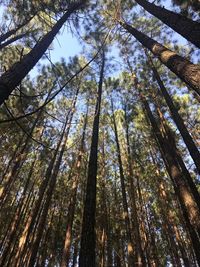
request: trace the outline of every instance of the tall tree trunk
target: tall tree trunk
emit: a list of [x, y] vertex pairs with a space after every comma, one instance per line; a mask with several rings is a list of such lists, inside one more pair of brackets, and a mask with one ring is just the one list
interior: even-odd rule
[[68, 208], [67, 223], [65, 240], [62, 255], [61, 267], [68, 267], [69, 262], [70, 258], [70, 251], [72, 239], [72, 231], [74, 218], [76, 203], [76, 199], [80, 174], [81, 165], [83, 153], [84, 153], [85, 135], [86, 128], [87, 124], [88, 112], [88, 104], [87, 106], [87, 111], [83, 127], [82, 137], [77, 160], [75, 165], [76, 170], [75, 171], [75, 177], [73, 177], [72, 194], [71, 192], [70, 202]]
[[[29, 144], [31, 140], [31, 137], [37, 125], [41, 118], [43, 113], [43, 109], [40, 109], [34, 122], [33, 123], [33, 124], [30, 131], [26, 137], [24, 143], [22, 147], [20, 147], [21, 143], [20, 141], [19, 146], [19, 150], [16, 157], [15, 158], [13, 164], [13, 166], [10, 172], [4, 172], [4, 174], [2, 180], [4, 183], [2, 187], [0, 189], [0, 195], [1, 205], [2, 207], [5, 201], [5, 198], [8, 193], [10, 188], [17, 178], [17, 176], [21, 167], [22, 167], [25, 160], [27, 156], [27, 151], [29, 150], [30, 146]], [[55, 81], [50, 89], [46, 97], [45, 102], [47, 102], [54, 88], [55, 84]], [[8, 171], [8, 168], [5, 169]]]
[[[6, 175], [10, 168], [12, 164], [12, 162], [14, 162], [15, 157], [16, 159], [17, 154], [21, 147], [21, 146], [23, 143], [25, 135], [25, 132], [22, 137], [21, 135], [19, 141], [17, 144], [15, 150], [14, 150], [12, 155], [7, 164], [7, 165], [3, 171], [2, 177], [0, 178], [0, 182], [2, 185], [4, 178], [5, 180]], [[2, 190], [1, 188], [0, 191]]]
[[200, 195], [196, 186], [189, 172], [186, 167], [181, 155], [177, 148], [175, 139], [173, 135], [171, 130], [167, 124], [165, 119], [159, 107], [157, 105], [157, 109], [158, 115], [160, 119], [160, 128], [162, 132], [163, 136], [167, 141], [168, 145], [170, 145], [171, 149], [171, 152], [173, 156], [177, 161], [179, 165], [181, 171], [183, 175], [183, 176], [187, 182], [193, 196], [194, 200], [195, 200], [198, 207], [200, 213]]
[[12, 169], [3, 177], [4, 183], [1, 188], [0, 193], [0, 198], [1, 202], [0, 207], [2, 207], [5, 203], [9, 194], [10, 190], [18, 175], [21, 167], [22, 167], [27, 157], [28, 152], [30, 147], [29, 143], [30, 141], [30, 136], [27, 136], [24, 144], [20, 150], [17, 156], [14, 161]]
[[178, 55], [174, 52], [170, 50], [153, 39], [144, 34], [125, 22], [119, 21], [120, 25], [121, 25], [131, 34], [145, 47], [149, 50], [165, 65], [173, 72], [183, 81], [187, 84], [200, 95], [200, 69], [199, 65], [195, 64], [193, 64], [185, 58]]
[[180, 14], [178, 14], [169, 10], [165, 9], [164, 7], [156, 6], [156, 5], [145, 0], [134, 0], [141, 6], [150, 13], [159, 19], [164, 23], [180, 34], [189, 41], [193, 43], [195, 45], [200, 48], [200, 37], [199, 39], [200, 33], [200, 25], [199, 23], [188, 18]]
[[70, 116], [67, 122], [66, 132], [64, 138], [63, 143], [61, 147], [61, 151], [60, 151], [54, 166], [53, 171], [51, 175], [46, 194], [46, 201], [45, 201], [41, 215], [39, 219], [39, 223], [38, 223], [36, 235], [32, 244], [30, 259], [28, 265], [29, 267], [33, 267], [35, 263], [35, 259], [36, 259], [40, 243], [42, 236], [43, 231], [48, 213], [49, 208], [51, 203], [52, 196], [56, 185], [57, 178], [62, 160], [65, 150], [71, 125], [71, 124], [75, 110], [75, 108], [79, 91], [79, 85], [72, 104], [70, 115]]
[[14, 239], [18, 230], [19, 225], [23, 218], [22, 214], [25, 198], [27, 201], [26, 195], [28, 188], [30, 184], [30, 181], [33, 171], [36, 161], [36, 155], [35, 158], [32, 164], [23, 190], [22, 195], [15, 213], [14, 219], [11, 225], [10, 229], [6, 238], [7, 239], [7, 243], [3, 251], [1, 265], [4, 266], [4, 264], [8, 255], [9, 251], [10, 251], [13, 244]]
[[[115, 138], [117, 148], [117, 152], [119, 168], [120, 178], [122, 194], [123, 205], [123, 209], [124, 217], [126, 228], [126, 232], [128, 243], [128, 248], [127, 246], [128, 251], [129, 263], [130, 266], [137, 266], [137, 262], [135, 265], [134, 252], [134, 247], [132, 238], [131, 233], [131, 227], [129, 215], [127, 197], [126, 193], [125, 180], [124, 173], [121, 156], [120, 146], [118, 137], [118, 133], [117, 128], [113, 105], [113, 101], [111, 98], [111, 105], [113, 122]], [[141, 266], [141, 262], [138, 262], [138, 266]]]
[[[102, 267], [111, 266], [112, 264], [110, 258], [111, 260], [110, 252], [111, 254], [111, 247], [110, 240], [110, 235], [108, 211], [107, 195], [106, 180], [107, 176], [106, 169], [105, 146], [105, 129], [103, 129], [102, 134], [102, 167], [101, 176], [102, 180], [101, 180], [99, 185], [101, 189], [100, 199], [99, 204], [100, 202], [100, 231], [101, 235], [100, 244], [100, 267]], [[107, 257], [106, 255], [107, 252]]]
[[177, 163], [177, 161], [171, 153], [172, 146], [170, 147], [168, 142], [163, 138], [159, 128], [158, 127], [154, 117], [146, 100], [142, 94], [140, 94], [142, 102], [145, 108], [148, 117], [150, 121], [155, 135], [160, 147], [163, 158], [165, 162], [168, 173], [172, 180], [173, 186], [179, 200], [180, 205], [189, 231], [193, 246], [197, 259], [197, 260], [200, 265], [200, 255], [199, 248], [200, 244], [198, 234], [200, 226], [200, 216], [198, 208], [190, 191], [184, 177], [183, 176]]
[[98, 94], [95, 111], [95, 115], [93, 125], [92, 139], [90, 153], [88, 168], [87, 184], [86, 189], [86, 196], [84, 204], [83, 219], [82, 223], [81, 244], [79, 258], [79, 267], [95, 267], [96, 265], [95, 249], [96, 245], [95, 223], [96, 205], [96, 190], [97, 170], [98, 148], [99, 125], [99, 121], [101, 104], [102, 90], [104, 73], [105, 57], [103, 50], [102, 63], [98, 87]]
[[126, 105], [124, 110], [125, 112], [125, 119], [126, 139], [128, 156], [128, 163], [129, 177], [131, 196], [132, 205], [134, 228], [135, 234], [136, 254], [136, 266], [145, 266], [146, 264], [145, 258], [141, 243], [141, 239], [139, 225], [137, 210], [136, 201], [136, 190], [133, 181], [133, 179], [135, 179], [133, 172], [132, 166], [131, 149], [130, 151], [129, 132], [129, 128], [127, 116], [127, 110]]
[[144, 253], [145, 251], [145, 257], [147, 261], [147, 266], [151, 266], [150, 263], [150, 257], [148, 249], [148, 235], [146, 227], [146, 219], [145, 204], [143, 198], [142, 193], [139, 176], [138, 174], [135, 175], [137, 184], [138, 197], [138, 201], [140, 205], [139, 208], [140, 213], [138, 219], [141, 219], [139, 220], [141, 231], [141, 235], [142, 249]]
[[195, 164], [197, 168], [199, 175], [200, 173], [200, 154], [195, 144], [186, 127], [183, 120], [179, 114], [177, 109], [174, 104], [172, 99], [167, 90], [162, 80], [161, 79], [159, 74], [151, 58], [149, 57], [148, 56], [149, 59], [151, 68], [153, 72], [155, 78], [164, 97], [167, 104], [169, 108], [173, 119], [176, 124], [179, 131], [186, 145]]
[[[179, 253], [178, 255], [179, 247], [176, 243], [174, 238], [174, 234], [173, 227], [174, 219], [170, 220], [169, 216], [171, 212], [169, 205], [169, 199], [170, 201], [169, 195], [166, 189], [166, 185], [162, 179], [160, 171], [158, 165], [155, 161], [154, 157], [151, 152], [151, 155], [153, 162], [156, 167], [156, 184], [158, 196], [159, 209], [163, 220], [163, 226], [164, 234], [166, 238], [168, 245], [168, 247], [172, 261], [172, 264], [179, 266], [182, 266], [180, 260]], [[190, 266], [189, 264], [184, 267]]]
[[65, 22], [66, 22], [70, 15], [80, 8], [85, 4], [86, 0], [81, 0], [74, 3], [70, 4], [68, 9], [67, 11], [53, 27], [51, 31], [46, 34], [34, 47], [27, 55], [25, 55], [21, 61], [16, 63], [7, 71], [0, 77], [0, 105], [6, 100], [14, 89], [20, 84], [22, 80], [36, 64], [43, 55]]
[[32, 210], [27, 221], [22, 234], [20, 238], [18, 248], [15, 257], [15, 265], [16, 267], [20, 266], [20, 263], [23, 258], [26, 248], [28, 244], [28, 241], [34, 227], [36, 219], [37, 219], [38, 213], [40, 210], [41, 204], [47, 187], [52, 173], [54, 164], [56, 160], [57, 155], [62, 141], [64, 136], [65, 131], [67, 126], [69, 112], [66, 117], [66, 119], [65, 123], [63, 127], [62, 133], [60, 137], [56, 148], [53, 156], [50, 162], [46, 171], [44, 179], [43, 179], [39, 189], [38, 196], [38, 197]]

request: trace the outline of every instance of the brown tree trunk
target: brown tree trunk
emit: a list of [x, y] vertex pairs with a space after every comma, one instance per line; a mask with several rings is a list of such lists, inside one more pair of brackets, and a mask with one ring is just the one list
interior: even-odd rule
[[195, 200], [198, 207], [200, 213], [200, 196], [197, 188], [189, 172], [186, 167], [181, 155], [177, 148], [175, 139], [171, 131], [171, 130], [167, 124], [165, 119], [159, 107], [157, 107], [157, 111], [160, 118], [160, 126], [162, 133], [164, 137], [167, 141], [171, 148], [171, 152], [174, 158], [176, 158], [177, 161], [179, 165], [179, 167], [184, 177], [188, 184], [194, 199]]
[[[107, 176], [106, 169], [105, 146], [105, 131], [103, 128], [102, 135], [102, 163], [101, 180], [99, 183], [99, 187], [101, 188], [100, 201], [99, 200], [100, 206], [100, 218], [99, 222], [100, 226], [100, 235], [101, 233], [100, 242], [100, 257], [99, 255], [100, 261], [100, 267], [107, 267], [112, 266], [111, 259], [111, 254], [110, 256], [111, 250], [110, 235], [108, 211], [107, 194], [108, 194], [106, 186], [106, 180]], [[108, 253], [107, 257], [106, 253]]]
[[163, 7], [158, 6], [145, 0], [134, 0], [141, 6], [150, 13], [159, 19], [164, 23], [180, 34], [189, 41], [195, 45], [200, 48], [200, 37], [199, 39], [200, 33], [200, 25], [199, 23], [188, 18], [180, 14], [178, 14], [169, 10], [168, 10]]
[[[182, 266], [180, 260], [179, 253], [178, 255], [179, 247], [176, 243], [174, 237], [174, 233], [172, 223], [173, 225], [174, 220], [170, 221], [169, 214], [171, 214], [171, 211], [168, 204], [169, 200], [169, 194], [167, 194], [167, 191], [165, 187], [164, 181], [162, 180], [159, 168], [156, 163], [152, 154], [152, 160], [156, 167], [156, 186], [158, 189], [158, 200], [160, 212], [163, 219], [163, 226], [164, 234], [166, 238], [168, 245], [168, 247], [172, 261], [172, 264], [176, 266]], [[189, 264], [184, 267], [190, 266]]]
[[125, 119], [126, 139], [128, 156], [128, 161], [129, 177], [131, 196], [132, 206], [133, 218], [134, 230], [135, 234], [136, 258], [136, 266], [145, 266], [146, 264], [144, 253], [142, 248], [141, 241], [140, 231], [138, 218], [136, 202], [136, 190], [133, 182], [134, 176], [132, 166], [132, 162], [130, 146], [129, 137], [129, 127], [127, 119], [127, 114], [126, 105], [125, 108]]
[[53, 171], [51, 175], [46, 194], [46, 200], [44, 204], [37, 228], [36, 235], [33, 242], [32, 243], [32, 247], [30, 253], [30, 259], [28, 265], [28, 267], [33, 267], [35, 263], [35, 259], [36, 259], [40, 243], [42, 236], [43, 231], [48, 213], [49, 208], [51, 203], [52, 196], [56, 185], [57, 178], [62, 160], [65, 150], [68, 138], [69, 132], [71, 125], [71, 124], [75, 110], [75, 106], [76, 104], [79, 91], [79, 85], [78, 87], [70, 111], [70, 117], [68, 118], [66, 130], [64, 130], [64, 132], [63, 143], [61, 147], [61, 151], [60, 151], [54, 166]]
[[152, 113], [147, 102], [142, 94], [140, 94], [142, 102], [145, 108], [147, 114], [152, 126], [155, 135], [160, 147], [162, 156], [163, 156], [166, 167], [170, 177], [171, 177], [174, 188], [175, 191], [179, 200], [180, 205], [189, 231], [193, 246], [197, 259], [197, 260], [200, 265], [200, 254], [199, 250], [200, 244], [198, 236], [200, 225], [200, 216], [198, 208], [195, 201], [181, 172], [177, 161], [171, 153], [171, 148], [173, 151], [173, 148], [169, 146], [169, 144], [163, 137]]
[[62, 133], [58, 142], [56, 149], [52, 158], [46, 171], [45, 176], [40, 186], [38, 194], [38, 197], [32, 210], [27, 221], [22, 234], [20, 238], [18, 248], [15, 257], [15, 265], [16, 267], [20, 266], [20, 262], [23, 257], [24, 254], [28, 245], [28, 241], [34, 227], [36, 219], [37, 219], [38, 213], [40, 210], [41, 204], [47, 187], [51, 176], [54, 164], [56, 160], [57, 154], [64, 136], [65, 130], [67, 126], [68, 117], [69, 113], [66, 118], [65, 124], [63, 127]]
[[[25, 133], [21, 136], [20, 137], [19, 142], [18, 142], [14, 151], [5, 168], [3, 171], [2, 177], [0, 179], [0, 184], [3, 184], [4, 178], [5, 180], [6, 175], [8, 172], [12, 164], [13, 161], [14, 163], [14, 159], [15, 159], [17, 155], [19, 150], [20, 150], [21, 146], [23, 143], [25, 135]], [[1, 192], [1, 188], [0, 190]]]
[[70, 255], [70, 251], [72, 239], [72, 231], [74, 218], [76, 203], [76, 199], [78, 187], [82, 158], [84, 151], [85, 137], [85, 133], [87, 124], [88, 112], [88, 105], [87, 107], [87, 111], [84, 124], [83, 126], [83, 130], [81, 142], [75, 168], [76, 168], [75, 173], [75, 177], [73, 177], [73, 180], [72, 191], [69, 205], [68, 210], [67, 220], [66, 233], [63, 251], [62, 254], [61, 267], [65, 267], [69, 265]]
[[200, 95], [200, 69], [199, 65], [195, 64], [192, 64], [191, 62], [184, 58], [178, 55], [174, 52], [170, 50], [153, 39], [144, 34], [125, 22], [119, 21], [120, 25], [121, 25], [131, 34], [145, 47], [149, 50], [165, 65], [190, 87], [194, 90], [196, 91], [196, 93]]
[[67, 11], [53, 27], [51, 31], [46, 34], [34, 47], [27, 55], [25, 55], [21, 61], [16, 63], [7, 71], [0, 77], [0, 105], [6, 100], [14, 89], [20, 84], [22, 80], [36, 64], [43, 55], [63, 25], [67, 20], [72, 13], [79, 9], [84, 5], [86, 1], [85, 0], [81, 0], [74, 3], [70, 4], [68, 9]]
[[31, 166], [26, 183], [24, 187], [23, 191], [18, 207], [17, 207], [13, 222], [12, 223], [7, 236], [6, 235], [7, 243], [3, 251], [3, 253], [1, 259], [1, 265], [4, 266], [5, 262], [9, 252], [10, 251], [14, 241], [14, 239], [16, 236], [17, 231], [21, 221], [22, 221], [23, 217], [22, 215], [25, 198], [27, 201], [26, 196], [26, 195], [29, 185], [30, 185], [30, 181], [33, 171], [36, 161], [36, 156]]
[[101, 103], [102, 89], [104, 73], [105, 57], [104, 52], [103, 52], [101, 69], [98, 87], [98, 94], [95, 111], [95, 115], [93, 125], [92, 139], [90, 153], [88, 168], [87, 184], [86, 189], [86, 196], [84, 204], [83, 219], [82, 223], [81, 244], [79, 258], [79, 267], [95, 267], [96, 265], [95, 249], [96, 245], [95, 223], [96, 205], [96, 188], [97, 170], [98, 148], [99, 124], [100, 111]]
[[[113, 101], [111, 98], [111, 105], [113, 122], [115, 138], [117, 148], [117, 152], [119, 168], [120, 178], [122, 194], [124, 219], [125, 221], [126, 228], [126, 232], [128, 243], [128, 248], [127, 246], [128, 253], [128, 257], [129, 265], [131, 266], [135, 266], [134, 251], [134, 247], [132, 238], [131, 233], [131, 227], [129, 215], [127, 197], [126, 192], [125, 181], [124, 172], [122, 163], [120, 147], [119, 143], [117, 127], [115, 118], [113, 105]], [[138, 265], [141, 266], [140, 263], [139, 261]]]
[[[26, 137], [24, 143], [22, 147], [20, 147], [21, 143], [20, 141], [19, 146], [19, 151], [15, 154], [17, 155], [13, 163], [13, 166], [10, 172], [6, 173], [5, 171], [2, 180], [4, 183], [0, 190], [0, 196], [1, 204], [0, 206], [3, 206], [6, 197], [12, 185], [15, 181], [17, 178], [18, 173], [24, 162], [27, 156], [27, 152], [29, 149], [29, 144], [31, 140], [31, 137], [36, 127], [36, 126], [40, 119], [42, 115], [43, 111], [43, 109], [40, 109], [34, 122], [32, 126], [30, 131]], [[54, 87], [54, 85], [49, 91], [45, 100], [45, 102], [48, 101], [50, 95]]]
[[149, 57], [151, 67], [155, 78], [164, 97], [167, 104], [169, 108], [173, 119], [176, 124], [179, 131], [186, 145], [195, 164], [197, 168], [199, 175], [200, 173], [200, 154], [195, 144], [186, 127], [183, 120], [179, 114], [178, 111], [175, 106], [172, 99], [163, 83], [157, 70], [153, 63], [152, 59]]

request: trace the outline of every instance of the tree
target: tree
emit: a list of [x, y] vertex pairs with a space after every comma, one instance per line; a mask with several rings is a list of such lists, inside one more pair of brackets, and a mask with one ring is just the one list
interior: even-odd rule
[[184, 37], [189, 41], [196, 45], [196, 46], [200, 48], [200, 42], [198, 38], [194, 38], [199, 34], [200, 30], [200, 26], [198, 22], [192, 21], [191, 19], [184, 17], [184, 16], [168, 10], [163, 7], [155, 6], [157, 5], [147, 2], [149, 1], [143, 0], [136, 0], [136, 2], [153, 15], [155, 16], [167, 25], [173, 29]]
[[200, 69], [199, 71], [199, 66], [191, 63], [191, 62], [175, 53], [146, 35], [134, 28], [130, 25], [125, 22], [121, 21], [120, 20], [120, 24], [139, 41], [142, 45], [148, 49], [165, 65], [173, 72], [182, 80], [187, 84], [194, 90], [199, 94], [200, 94], [199, 85], [200, 84], [199, 80], [200, 74], [199, 76]]
[[[170, 11], [160, 8], [166, 1], [160, 0], [159, 4], [141, 0], [116, 2], [112, 1], [69, 1], [65, 4], [62, 0], [26, 1], [2, 0], [2, 11], [0, 15], [0, 36], [5, 38], [0, 45], [4, 46], [0, 51], [0, 70], [2, 77], [14, 68], [21, 78], [17, 86], [0, 108], [0, 194], [2, 200], [0, 206], [0, 265], [4, 267], [56, 266], [95, 266], [104, 267], [155, 266], [198, 267], [200, 263], [200, 197], [199, 193], [200, 185], [198, 173], [199, 165], [199, 119], [200, 113], [197, 94], [199, 90], [199, 53], [192, 44], [183, 40], [162, 22], [198, 41], [192, 33], [191, 25], [196, 25], [197, 14], [193, 8], [193, 0], [186, 3], [188, 13], [184, 13], [171, 1]], [[69, 43], [65, 41], [66, 34], [76, 41], [82, 51], [73, 57], [68, 58], [65, 52]], [[60, 46], [59, 54], [56, 47], [49, 43], [55, 36]], [[28, 73], [33, 60], [38, 68]], [[15, 72], [9, 77], [14, 77], [13, 82], [17, 76]], [[174, 18], [178, 18], [177, 25], [174, 25]], [[25, 77], [20, 76], [22, 67]], [[65, 26], [64, 18], [69, 22]], [[70, 54], [74, 54], [75, 45]], [[152, 15], [144, 10], [151, 10]], [[189, 28], [180, 27], [187, 24]], [[62, 26], [62, 34], [58, 33]], [[33, 58], [29, 58], [34, 50]], [[25, 67], [23, 60], [28, 62]], [[128, 22], [134, 21], [134, 26]]]
[[81, 2], [74, 3], [70, 5], [69, 6], [67, 11], [53, 27], [51, 31], [44, 36], [41, 41], [38, 42], [30, 52], [26, 55], [25, 55], [21, 61], [16, 63], [7, 71], [0, 77], [0, 85], [1, 83], [0, 92], [0, 105], [5, 101], [16, 87], [20, 84], [22, 80], [29, 72], [43, 55], [49, 46], [52, 42], [56, 35], [59, 31], [70, 15], [74, 13], [75, 11], [83, 6], [85, 1], [79, 1]]
[[97, 97], [96, 105], [95, 110], [95, 115], [93, 125], [92, 139], [91, 143], [90, 156], [88, 166], [87, 184], [86, 191], [86, 196], [84, 204], [84, 208], [82, 226], [81, 240], [81, 244], [79, 258], [79, 266], [84, 267], [88, 266], [95, 267], [96, 263], [95, 262], [96, 257], [95, 256], [96, 239], [95, 236], [95, 223], [96, 201], [96, 190], [97, 168], [98, 146], [99, 125], [99, 121], [101, 104], [102, 91], [104, 75], [105, 56], [103, 51], [102, 61], [99, 79]]

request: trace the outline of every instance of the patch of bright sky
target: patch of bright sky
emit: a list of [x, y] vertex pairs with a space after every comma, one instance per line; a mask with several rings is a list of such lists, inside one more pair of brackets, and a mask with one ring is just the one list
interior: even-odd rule
[[[82, 46], [75, 35], [72, 34], [72, 33], [67, 26], [64, 26], [60, 32], [56, 37], [54, 40], [53, 44], [47, 53], [53, 63], [58, 62], [59, 62], [61, 58], [63, 58], [68, 62], [69, 58], [74, 56], [77, 55], [77, 56], [81, 55], [82, 51]], [[122, 62], [119, 56], [119, 51], [116, 45], [113, 45], [111, 49], [110, 48], [109, 56], [110, 56], [114, 57], [115, 61], [113, 62], [119, 69], [122, 64]], [[177, 34], [175, 34], [175, 38], [179, 41], [177, 42], [180, 43], [184, 45], [187, 43], [184, 38]], [[31, 71], [30, 73], [29, 73], [31, 77], [35, 77], [38, 73], [38, 65], [36, 65]], [[163, 1], [165, 7], [171, 9], [172, 5], [171, 0], [164, 0], [164, 3]], [[49, 64], [48, 60], [40, 60], [39, 64]], [[2, 14], [3, 9], [1, 6], [0, 9], [0, 17]], [[117, 73], [117, 71], [114, 72]]]
[[[60, 32], [60, 33], [55, 39], [53, 43], [53, 49], [49, 50], [48, 53], [50, 56], [51, 60], [53, 63], [57, 62], [62, 58], [64, 58], [67, 62], [70, 56], [71, 57], [77, 55], [77, 56], [81, 55], [82, 51], [82, 46], [75, 35], [72, 34], [72, 33], [66, 25]], [[122, 62], [119, 56], [119, 50], [116, 45], [113, 45], [111, 49], [110, 48], [109, 56], [115, 57], [114, 58], [114, 64], [116, 64], [119, 69], [121, 64], [122, 66]], [[176, 34], [175, 33], [174, 38], [178, 40], [178, 43], [182, 43], [180, 44], [185, 45], [187, 44], [186, 40], [179, 35], [180, 34]], [[166, 0], [162, 3], [164, 3], [165, 8], [171, 9], [172, 8], [172, 4], [171, 0]], [[36, 67], [31, 71], [31, 75], [35, 76], [37, 72], [37, 67]], [[49, 62], [47, 60], [42, 60], [44, 61], [39, 63], [44, 63]], [[90, 49], [89, 46], [88, 49]], [[117, 71], [114, 72], [117, 73]]]

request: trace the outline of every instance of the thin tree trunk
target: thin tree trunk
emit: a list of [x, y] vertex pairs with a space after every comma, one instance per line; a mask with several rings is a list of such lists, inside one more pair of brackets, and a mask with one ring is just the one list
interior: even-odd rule
[[[174, 239], [174, 233], [173, 229], [172, 224], [175, 221], [173, 220], [170, 221], [169, 214], [171, 214], [171, 211], [168, 204], [169, 198], [169, 194], [167, 194], [167, 190], [165, 188], [166, 184], [165, 186], [164, 182], [161, 177], [161, 172], [160, 174], [159, 168], [152, 154], [151, 152], [151, 155], [153, 162], [156, 167], [156, 181], [158, 190], [158, 199], [160, 212], [163, 219], [163, 228], [166, 239], [168, 243], [168, 246], [170, 254], [172, 260], [172, 264], [176, 265], [175, 264], [175, 261], [177, 266], [182, 266], [180, 260], [178, 252], [178, 247]], [[185, 267], [189, 266], [191, 265], [187, 265]]]
[[85, 133], [87, 124], [88, 110], [88, 104], [87, 106], [87, 111], [83, 127], [83, 130], [81, 142], [79, 150], [78, 157], [76, 162], [76, 166], [75, 175], [72, 187], [72, 191], [69, 205], [68, 209], [67, 222], [66, 233], [63, 251], [62, 256], [61, 267], [65, 267], [68, 266], [70, 258], [70, 251], [72, 239], [72, 231], [74, 218], [76, 203], [76, 199], [78, 187], [79, 179], [80, 175], [80, 171], [83, 153], [84, 153]]
[[[2, 207], [5, 201], [5, 198], [8, 193], [10, 188], [17, 178], [18, 173], [24, 162], [27, 156], [27, 152], [29, 149], [29, 144], [31, 140], [31, 137], [35, 129], [37, 124], [41, 117], [43, 112], [43, 109], [40, 109], [34, 122], [29, 133], [26, 137], [23, 145], [20, 150], [20, 148], [21, 141], [19, 144], [19, 151], [17, 156], [15, 160], [14, 161], [13, 166], [10, 172], [8, 173], [4, 172], [4, 175], [2, 179], [4, 182], [3, 186], [0, 189], [0, 195], [1, 205]], [[53, 90], [55, 83], [53, 83], [53, 85], [49, 91], [46, 97], [45, 102], [48, 101], [50, 95]]]
[[[126, 193], [125, 180], [123, 167], [121, 158], [121, 154], [119, 142], [118, 135], [117, 127], [115, 118], [113, 105], [113, 101], [111, 98], [111, 105], [113, 121], [115, 138], [117, 148], [117, 152], [119, 168], [120, 178], [122, 194], [123, 204], [123, 210], [125, 223], [126, 227], [126, 231], [128, 242], [128, 252], [129, 262], [130, 266], [135, 266], [134, 252], [133, 239], [132, 241], [131, 231], [131, 227], [128, 209], [128, 205]], [[141, 266], [141, 264], [139, 261], [138, 265]]]
[[102, 91], [104, 72], [105, 56], [103, 51], [102, 59], [102, 63], [98, 87], [98, 94], [95, 111], [95, 115], [93, 125], [92, 139], [90, 153], [88, 168], [87, 184], [86, 189], [86, 196], [84, 204], [83, 219], [82, 223], [81, 244], [79, 258], [79, 267], [96, 267], [96, 261], [95, 251], [96, 243], [95, 225], [96, 203], [96, 189], [97, 171], [98, 149], [99, 124], [100, 111], [101, 103]]
[[[110, 238], [108, 218], [108, 206], [107, 199], [106, 180], [107, 175], [106, 172], [106, 168], [105, 149], [105, 131], [103, 128], [102, 137], [102, 169], [101, 174], [102, 180], [100, 184], [101, 191], [100, 204], [100, 209], [101, 213], [100, 218], [100, 231], [101, 235], [100, 244], [100, 267], [108, 267], [111, 265], [110, 260], [110, 249], [112, 249], [107, 247], [111, 245], [110, 243], [109, 245], [110, 240], [108, 239]], [[106, 256], [106, 252], [108, 252], [107, 258]], [[106, 261], [106, 257], [107, 259], [107, 264]]]
[[[15, 150], [14, 150], [12, 155], [7, 164], [5, 165], [7, 165], [3, 171], [2, 177], [0, 177], [0, 184], [3, 184], [3, 181], [6, 176], [6, 175], [9, 170], [9, 167], [10, 169], [12, 163], [16, 157], [17, 154], [21, 147], [21, 146], [23, 143], [25, 135], [25, 132], [22, 137], [21, 135], [19, 141], [17, 144]], [[1, 192], [1, 188], [0, 190]]]
[[66, 22], [70, 15], [80, 8], [85, 4], [86, 0], [81, 0], [76, 3], [74, 3], [70, 4], [68, 10], [53, 27], [51, 31], [46, 34], [34, 47], [27, 55], [25, 55], [21, 61], [16, 63], [7, 71], [0, 77], [0, 105], [8, 98], [12, 91], [20, 84], [22, 80], [36, 64], [43, 55], [65, 22]]
[[3, 33], [0, 37], [0, 46], [2, 43], [3, 42], [13, 35], [19, 30], [26, 25], [36, 16], [37, 12], [34, 12], [36, 13], [24, 22], [16, 27], [16, 28], [9, 31], [4, 34]]
[[44, 204], [43, 210], [40, 217], [39, 223], [38, 223], [36, 235], [34, 241], [33, 241], [31, 250], [30, 259], [28, 265], [28, 267], [33, 267], [35, 263], [35, 259], [36, 259], [40, 243], [42, 236], [43, 231], [48, 213], [49, 208], [51, 203], [52, 196], [56, 185], [57, 178], [62, 160], [65, 150], [68, 138], [69, 132], [71, 125], [71, 124], [75, 110], [75, 106], [76, 104], [79, 91], [79, 85], [72, 104], [72, 106], [69, 120], [67, 122], [68, 124], [66, 128], [66, 132], [64, 138], [63, 143], [61, 147], [61, 151], [60, 151], [51, 175], [46, 194], [46, 200]]
[[19, 226], [22, 219], [22, 213], [23, 209], [24, 201], [26, 198], [26, 193], [28, 189], [33, 171], [36, 161], [36, 156], [31, 166], [28, 176], [25, 186], [23, 190], [22, 196], [21, 198], [15, 214], [14, 219], [7, 237], [7, 242], [6, 247], [5, 247], [3, 252], [2, 257], [1, 265], [4, 266], [5, 261], [12, 245]]
[[166, 87], [164, 85], [163, 81], [162, 81], [158, 72], [151, 58], [149, 57], [148, 57], [150, 61], [150, 65], [153, 72], [155, 78], [164, 97], [167, 104], [169, 108], [173, 119], [176, 124], [179, 131], [186, 145], [195, 164], [197, 168], [199, 175], [200, 173], [200, 154], [195, 144], [186, 127], [183, 120], [179, 114], [178, 111], [175, 106], [171, 97], [167, 91]]
[[31, 33], [29, 32], [24, 32], [26, 33], [22, 33], [8, 40], [2, 44], [0, 44], [0, 50], [11, 44], [16, 41], [21, 39]]
[[65, 124], [63, 127], [62, 133], [58, 142], [56, 149], [52, 158], [46, 171], [45, 176], [40, 186], [39, 192], [38, 193], [38, 197], [25, 226], [22, 235], [21, 235], [17, 251], [15, 257], [15, 266], [18, 267], [22, 258], [26, 248], [25, 248], [28, 244], [29, 237], [34, 227], [37, 216], [40, 209], [41, 204], [47, 187], [51, 176], [54, 164], [56, 160], [57, 154], [61, 144], [67, 124], [69, 114], [67, 114]]
[[159, 19], [164, 23], [180, 34], [189, 41], [195, 45], [200, 48], [200, 25], [199, 23], [188, 18], [180, 14], [178, 14], [169, 10], [168, 10], [163, 7], [158, 6], [145, 0], [134, 0], [141, 6], [150, 13]]
[[190, 87], [194, 90], [196, 91], [196, 93], [200, 95], [200, 69], [199, 65], [195, 64], [192, 63], [183, 57], [182, 57], [178, 55], [174, 52], [170, 50], [153, 39], [144, 34], [125, 22], [119, 21], [120, 25], [121, 25], [131, 34], [145, 47], [149, 50], [165, 65]]
[[127, 111], [125, 106], [125, 119], [126, 139], [128, 156], [128, 160], [129, 178], [130, 184], [131, 198], [132, 204], [133, 218], [135, 235], [136, 253], [136, 266], [145, 266], [146, 264], [144, 253], [142, 249], [140, 232], [139, 225], [137, 210], [136, 201], [136, 190], [133, 181], [133, 179], [135, 179], [133, 172], [132, 166], [131, 162], [132, 162], [130, 146], [129, 137], [129, 127], [127, 119]]
[[138, 201], [140, 205], [140, 216], [137, 218], [140, 218], [139, 224], [141, 225], [141, 243], [143, 252], [145, 252], [145, 257], [147, 261], [147, 265], [150, 266], [150, 257], [148, 249], [148, 235], [146, 227], [146, 223], [145, 208], [145, 204], [143, 200], [140, 183], [139, 176], [138, 174], [135, 175], [137, 184], [138, 197]]

